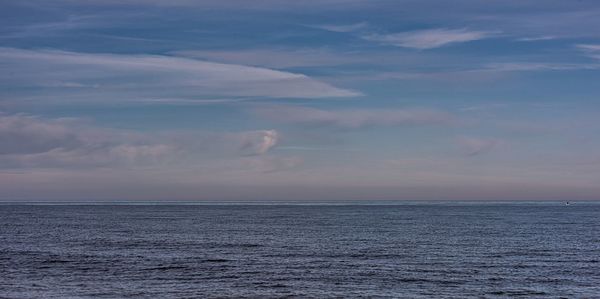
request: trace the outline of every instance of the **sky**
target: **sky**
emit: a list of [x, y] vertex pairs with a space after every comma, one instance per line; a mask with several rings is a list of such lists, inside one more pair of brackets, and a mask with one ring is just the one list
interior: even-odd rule
[[600, 1], [592, 0], [501, 1], [333, 0], [291, 1], [193, 0], [0, 0], [0, 201], [109, 200], [113, 201], [252, 200], [600, 200]]

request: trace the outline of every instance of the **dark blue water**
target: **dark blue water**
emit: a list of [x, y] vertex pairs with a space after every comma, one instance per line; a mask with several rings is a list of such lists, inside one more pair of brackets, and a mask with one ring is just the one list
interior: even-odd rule
[[283, 205], [75, 206], [0, 206], [0, 298], [115, 298], [308, 297], [325, 298], [329, 297], [486, 298], [526, 297], [547, 298], [600, 298], [600, 204], [582, 203], [566, 206], [560, 203], [484, 204], [463, 204], [337, 205]]

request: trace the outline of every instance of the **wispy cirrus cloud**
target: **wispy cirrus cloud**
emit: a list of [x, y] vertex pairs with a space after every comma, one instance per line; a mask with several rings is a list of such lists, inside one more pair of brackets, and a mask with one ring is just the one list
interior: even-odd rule
[[280, 71], [265, 68], [203, 61], [187, 58], [159, 55], [132, 55], [80, 53], [51, 50], [28, 50], [9, 48], [0, 48], [0, 63], [5, 71], [0, 74], [0, 87], [19, 91], [8, 94], [2, 92], [3, 97], [35, 97], [53, 100], [70, 99], [81, 101], [100, 100], [104, 101], [135, 100], [150, 98], [200, 99], [204, 97], [232, 97], [308, 98], [347, 97], [361, 95], [358, 92], [333, 86], [302, 74]]
[[362, 36], [363, 39], [396, 46], [401, 47], [419, 49], [423, 50], [437, 48], [456, 43], [461, 43], [479, 40], [492, 37], [498, 34], [499, 32], [470, 30], [466, 29], [456, 29], [439, 28], [435, 29], [431, 29], [387, 34], [371, 34]]
[[448, 113], [440, 111], [427, 109], [354, 109], [332, 110], [324, 110], [307, 107], [281, 106], [269, 106], [267, 107], [256, 108], [252, 111], [259, 116], [272, 121], [286, 123], [315, 126], [328, 126], [342, 128], [359, 128], [373, 126], [391, 126], [414, 125], [431, 125], [450, 124], [455, 122], [455, 118]]

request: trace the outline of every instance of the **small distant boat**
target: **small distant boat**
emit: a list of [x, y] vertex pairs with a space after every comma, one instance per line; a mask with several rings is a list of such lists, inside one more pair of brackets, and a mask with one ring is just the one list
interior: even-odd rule
[[570, 205], [570, 202], [566, 201], [568, 202], [565, 202], [565, 205], [568, 205], [566, 206]]

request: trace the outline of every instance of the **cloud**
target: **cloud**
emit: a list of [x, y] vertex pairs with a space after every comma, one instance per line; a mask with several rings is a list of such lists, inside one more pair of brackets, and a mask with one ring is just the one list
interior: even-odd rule
[[309, 49], [290, 49], [280, 48], [278, 49], [256, 49], [234, 50], [200, 50], [178, 51], [173, 52], [174, 55], [225, 63], [273, 68], [277, 69], [297, 67], [309, 67], [330, 66], [355, 63], [363, 63], [371, 61], [366, 57], [358, 53], [338, 52], [333, 52], [325, 48]]
[[495, 32], [485, 31], [475, 31], [464, 29], [450, 29], [440, 28], [438, 29], [431, 29], [397, 33], [387, 34], [373, 34], [362, 36], [363, 39], [396, 46], [400, 47], [420, 49], [429, 49], [436, 48], [456, 43], [461, 43], [489, 38], [495, 35]]
[[557, 71], [580, 70], [592, 70], [600, 68], [600, 65], [596, 64], [567, 63], [532, 62], [509, 62], [505, 63], [490, 63], [486, 65], [482, 69], [474, 71], [498, 71], [502, 72], [523, 71]]
[[529, 42], [536, 41], [541, 41], [558, 39], [560, 37], [549, 35], [544, 35], [540, 36], [524, 37], [515, 39], [515, 41]]
[[269, 106], [253, 109], [254, 113], [266, 119], [277, 122], [317, 126], [329, 126], [343, 128], [359, 128], [371, 126], [391, 126], [414, 125], [430, 125], [449, 124], [454, 121], [453, 117], [447, 113], [439, 111], [426, 109], [349, 109], [334, 111], [323, 110], [306, 107], [278, 106]]
[[13, 154], [33, 154], [45, 152], [59, 148], [67, 149], [76, 147], [81, 144], [81, 139], [68, 128], [69, 122], [60, 120], [52, 121], [45, 121], [31, 116], [19, 115], [4, 115], [0, 114], [0, 155]]
[[584, 50], [593, 51], [600, 51], [600, 45], [586, 44], [578, 44], [577, 47]]
[[365, 28], [369, 25], [365, 22], [361, 22], [359, 23], [340, 25], [327, 24], [325, 25], [312, 25], [308, 26], [308, 27], [321, 29], [333, 32], [352, 32], [360, 30]]
[[462, 137], [457, 140], [460, 147], [462, 148], [466, 155], [471, 156], [475, 156], [484, 154], [489, 152], [493, 149], [499, 144], [499, 140], [495, 139], [484, 138], [472, 137]]
[[600, 60], [600, 44], [580, 44], [575, 46], [577, 47], [577, 48], [585, 52], [587, 56], [591, 57], [592, 58]]
[[260, 155], [264, 154], [274, 147], [278, 143], [279, 139], [279, 135], [277, 131], [273, 130], [263, 130], [261, 131], [256, 131], [255, 134], [249, 134], [245, 136], [240, 150], [247, 155]]
[[166, 105], [164, 104], [173, 105], [182, 105], [186, 106], [193, 105], [213, 105], [217, 104], [238, 103], [245, 100], [242, 98], [228, 98], [206, 99], [192, 99], [170, 98], [147, 98], [134, 101], [136, 103], [151, 105]]
[[159, 165], [163, 165], [171, 157], [177, 149], [174, 146], [165, 144], [113, 144], [103, 143], [96, 147], [89, 144], [78, 148], [70, 149], [57, 148], [46, 152], [34, 154], [16, 154], [4, 156], [0, 155], [0, 168], [48, 168], [71, 169], [114, 168], [142, 168], [155, 167]]
[[[88, 0], [84, 1], [74, 0], [58, 0], [53, 2], [78, 6], [128, 6], [137, 5], [144, 6], [175, 7], [196, 8], [247, 10], [281, 10], [304, 9], [313, 9], [326, 7], [332, 9], [344, 9], [362, 4], [367, 4], [371, 1], [365, 0], [316, 0], [302, 1], [302, 3], [290, 2], [284, 2], [276, 0], [265, 0], [255, 1], [250, 4], [244, 0], [231, 0], [227, 1], [209, 0], [198, 1], [196, 0]], [[38, 0], [31, 0], [39, 3], [46, 4], [46, 1]]]
[[0, 114], [0, 168], [89, 168], [106, 167], [110, 168], [147, 167], [168, 164], [184, 164], [191, 160], [197, 163], [203, 159], [223, 158], [266, 155], [279, 141], [279, 133], [274, 130], [265, 130], [234, 132], [183, 132], [143, 133], [98, 127], [78, 119], [52, 119], [20, 114], [12, 115]]
[[303, 146], [282, 146], [277, 148], [277, 150], [294, 151], [325, 151], [346, 152], [354, 152], [361, 151], [361, 149], [349, 148], [345, 148], [325, 147]]
[[[87, 101], [108, 101], [137, 100], [151, 98], [201, 99], [203, 97], [231, 97], [310, 98], [346, 97], [361, 95], [360, 93], [336, 87], [300, 74], [240, 65], [209, 62], [179, 57], [152, 55], [91, 54], [49, 50], [27, 50], [8, 48], [0, 48], [0, 62], [3, 66], [3, 71], [0, 75], [0, 88], [15, 90], [8, 95], [12, 97], [58, 100]], [[7, 92], [3, 91], [3, 95], [7, 97]]]
[[57, 36], [58, 35], [74, 31], [89, 29], [110, 28], [125, 24], [125, 20], [130, 21], [135, 18], [140, 17], [140, 13], [111, 13], [113, 14], [99, 13], [101, 14], [83, 15], [67, 15], [61, 20], [50, 22], [37, 22], [22, 26], [14, 27], [11, 33], [0, 35], [3, 38], [24, 38]]
[[119, 165], [146, 165], [155, 163], [178, 149], [173, 145], [164, 144], [145, 136], [130, 132], [96, 128], [87, 125], [83, 122], [71, 119], [45, 119], [33, 116], [23, 115], [7, 115], [1, 114], [0, 119], [0, 168], [43, 167], [103, 167]]

